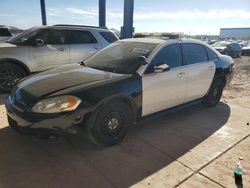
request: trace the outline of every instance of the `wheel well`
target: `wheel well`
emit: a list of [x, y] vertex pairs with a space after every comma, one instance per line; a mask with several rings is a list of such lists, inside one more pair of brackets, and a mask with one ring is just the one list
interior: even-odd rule
[[3, 63], [10, 63], [20, 66], [24, 71], [25, 69], [26, 74], [29, 75], [30, 74], [30, 70], [29, 69], [23, 62], [13, 59], [5, 58], [7, 59], [2, 59], [0, 60], [0, 64]]
[[119, 99], [124, 103], [129, 106], [129, 107], [132, 111], [132, 117], [133, 115], [134, 124], [136, 122], [138, 113], [136, 112], [138, 112], [135, 104], [132, 100], [134, 100], [127, 97], [123, 97]]
[[221, 76], [218, 76], [215, 80], [219, 79], [223, 81], [224, 87], [226, 84], [226, 77], [223, 75], [219, 75]]
[[93, 112], [97, 109], [108, 103], [112, 102], [116, 102], [117, 101], [121, 102], [125, 104], [132, 110], [133, 122], [136, 123], [138, 118], [139, 113], [138, 112], [135, 102], [134, 102], [132, 97], [124, 96], [112, 96], [110, 97], [109, 97], [105, 99], [98, 104], [96, 106], [93, 111], [86, 114], [86, 117], [90, 117]]

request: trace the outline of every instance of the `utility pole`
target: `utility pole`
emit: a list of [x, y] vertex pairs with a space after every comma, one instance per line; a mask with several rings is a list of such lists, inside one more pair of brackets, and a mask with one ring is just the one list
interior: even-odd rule
[[46, 14], [45, 0], [40, 0], [41, 11], [42, 21], [42, 25], [47, 25]]
[[99, 26], [102, 27], [106, 27], [106, 0], [99, 0]]
[[124, 10], [123, 27], [121, 29], [121, 37], [124, 38], [132, 38], [133, 34], [133, 20], [134, 4], [134, 0], [124, 0]]

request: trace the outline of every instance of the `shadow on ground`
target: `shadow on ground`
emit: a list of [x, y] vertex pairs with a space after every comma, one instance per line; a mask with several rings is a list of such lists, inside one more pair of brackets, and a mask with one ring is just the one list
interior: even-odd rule
[[128, 136], [121, 145], [108, 148], [97, 147], [88, 140], [84, 132], [77, 135], [71, 135], [55, 140], [41, 140], [31, 137], [27, 137], [17, 134], [8, 127], [0, 129], [0, 187], [62, 187], [127, 187], [145, 178], [169, 164], [203, 141], [223, 126], [227, 121], [230, 114], [230, 108], [227, 104], [221, 103], [216, 107], [211, 109], [206, 109], [198, 105], [165, 115], [145, 120], [136, 127], [131, 130]]
[[0, 105], [2, 105], [6, 102], [5, 101], [7, 94], [4, 94], [0, 93]]

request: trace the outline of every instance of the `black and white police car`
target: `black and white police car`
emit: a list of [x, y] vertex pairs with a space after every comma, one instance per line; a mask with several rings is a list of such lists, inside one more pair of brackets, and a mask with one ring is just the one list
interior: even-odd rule
[[127, 133], [130, 126], [147, 116], [164, 110], [201, 100], [205, 106], [211, 107], [216, 105], [220, 100], [224, 87], [231, 81], [233, 74], [233, 61], [231, 57], [221, 54], [204, 43], [194, 40], [179, 40], [141, 39], [137, 38], [118, 41], [112, 44], [93, 55], [81, 64], [68, 65], [38, 74], [25, 79], [16, 86], [6, 100], [6, 106], [9, 123], [11, 127], [20, 132], [36, 134], [51, 133], [59, 134], [72, 129], [73, 125], [82, 124], [88, 127], [89, 134], [97, 144], [112, 145], [120, 143]]

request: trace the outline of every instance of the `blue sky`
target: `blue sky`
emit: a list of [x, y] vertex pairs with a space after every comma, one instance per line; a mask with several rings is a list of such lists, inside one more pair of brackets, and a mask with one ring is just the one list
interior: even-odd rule
[[[136, 32], [183, 32], [187, 34], [219, 34], [219, 28], [224, 27], [250, 27], [250, 0], [167, 0], [134, 0], [135, 4], [134, 15], [134, 26]], [[98, 25], [98, 0], [46, 0], [47, 17], [47, 21], [49, 25], [60, 23], [77, 24], [94, 25]], [[0, 25], [7, 25], [19, 27], [25, 29], [29, 28], [33, 26], [41, 25], [40, 2], [39, 0], [1, 0]], [[123, 22], [123, 0], [106, 0], [107, 14], [107, 26], [110, 28], [114, 28], [119, 30]]]

